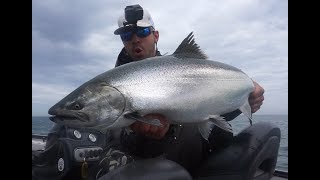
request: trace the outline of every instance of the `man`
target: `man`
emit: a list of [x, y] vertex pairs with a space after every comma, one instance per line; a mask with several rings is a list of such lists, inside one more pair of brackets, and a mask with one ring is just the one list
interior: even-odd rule
[[[96, 178], [102, 177], [111, 170], [129, 163], [135, 160], [151, 158], [161, 156], [176, 162], [185, 168], [192, 175], [202, 161], [217, 150], [226, 146], [232, 142], [233, 134], [225, 131], [215, 126], [212, 131], [207, 141], [203, 139], [198, 130], [198, 128], [191, 124], [181, 125], [170, 125], [167, 118], [160, 114], [148, 114], [144, 118], [159, 119], [164, 126], [158, 127], [152, 126], [138, 121], [129, 126], [132, 131], [122, 130], [119, 136], [107, 142], [107, 146], [101, 155], [93, 174], [96, 174]], [[155, 25], [149, 12], [138, 5], [126, 6], [124, 15], [119, 18], [118, 22], [119, 28], [113, 33], [119, 35], [124, 45], [119, 55], [115, 66], [120, 66], [124, 64], [145, 59], [147, 58], [161, 55], [157, 48], [157, 43], [159, 39], [159, 32], [155, 29]], [[254, 82], [255, 86], [255, 91], [250, 94], [249, 101], [250, 106], [253, 113], [260, 109], [264, 98], [263, 94], [264, 90], [258, 83]], [[46, 144], [46, 150], [55, 145], [58, 138], [65, 136], [66, 128], [55, 124], [48, 136], [48, 140]], [[238, 110], [223, 115], [228, 122], [238, 116], [241, 112]], [[73, 174], [81, 174], [77, 172]]]
[[[159, 119], [164, 126], [158, 127], [136, 121], [129, 127], [133, 132], [122, 131], [119, 148], [127, 154], [131, 155], [137, 158], [150, 158], [165, 154], [166, 158], [174, 161], [178, 163], [188, 170], [192, 174], [204, 158], [217, 149], [226, 146], [232, 141], [233, 134], [224, 131], [216, 126], [213, 129], [209, 137], [209, 142], [205, 141], [201, 136], [195, 126], [191, 125], [169, 125], [168, 119], [160, 114], [148, 114], [144, 118]], [[119, 55], [115, 67], [120, 66], [124, 64], [145, 59], [147, 58], [161, 55], [157, 48], [157, 43], [159, 39], [159, 33], [156, 29], [152, 18], [149, 12], [138, 5], [134, 5], [125, 7], [125, 13], [118, 20], [118, 24], [119, 28], [115, 30], [114, 34], [120, 36], [124, 46]], [[250, 94], [249, 101], [250, 106], [253, 113], [259, 110], [263, 102], [264, 98], [263, 94], [264, 90], [258, 83], [254, 82], [255, 90]], [[242, 112], [238, 110], [233, 112], [223, 115], [227, 121], [232, 120]], [[108, 172], [108, 167], [107, 169], [104, 173]], [[104, 165], [109, 166], [106, 162]]]

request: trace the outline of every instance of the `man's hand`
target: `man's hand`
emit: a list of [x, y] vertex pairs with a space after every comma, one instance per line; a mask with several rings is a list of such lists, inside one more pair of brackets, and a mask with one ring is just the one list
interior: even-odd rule
[[254, 91], [250, 94], [249, 99], [249, 103], [251, 107], [251, 112], [254, 113], [259, 110], [261, 106], [263, 103], [264, 98], [263, 93], [264, 95], [264, 90], [257, 82], [253, 81], [255, 87]]
[[130, 125], [130, 127], [134, 132], [145, 135], [145, 136], [150, 137], [156, 139], [161, 139], [164, 137], [168, 130], [170, 125], [168, 120], [163, 116], [159, 114], [149, 114], [143, 117], [146, 119], [159, 119], [162, 125], [161, 127], [151, 125], [141, 122], [137, 121], [134, 123]]

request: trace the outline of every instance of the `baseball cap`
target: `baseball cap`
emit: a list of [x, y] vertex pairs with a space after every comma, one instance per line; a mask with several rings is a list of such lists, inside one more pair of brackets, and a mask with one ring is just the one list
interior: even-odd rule
[[140, 27], [153, 27], [154, 29], [154, 23], [152, 18], [150, 14], [147, 10], [143, 9], [143, 15], [142, 19], [138, 20], [137, 21], [136, 23], [132, 24], [128, 23], [128, 21], [125, 17], [125, 13], [118, 18], [118, 24], [119, 28], [114, 31], [114, 34], [117, 35], [121, 34], [123, 32], [129, 28], [131, 28], [135, 26]]

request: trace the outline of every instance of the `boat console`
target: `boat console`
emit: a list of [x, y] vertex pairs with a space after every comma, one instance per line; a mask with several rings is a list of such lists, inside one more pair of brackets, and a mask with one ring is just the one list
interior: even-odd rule
[[[263, 122], [260, 122], [248, 127], [236, 135], [232, 144], [209, 156], [207, 160], [201, 165], [193, 178], [195, 180], [267, 180], [271, 179], [275, 170], [280, 143], [281, 132], [279, 128], [272, 124]], [[72, 171], [79, 172], [83, 166], [84, 161], [86, 161], [89, 173], [87, 179], [95, 179], [95, 166], [100, 154], [108, 141], [108, 136], [96, 131], [85, 129], [67, 129], [64, 137], [60, 137], [57, 142], [44, 150], [33, 150], [32, 161], [32, 171], [34, 180], [39, 179], [70, 179], [81, 178], [79, 173], [72, 173]], [[119, 179], [123, 180], [136, 179], [145, 179], [146, 177], [155, 180], [170, 179], [185, 180], [192, 179], [189, 173], [180, 165], [172, 161], [158, 158], [153, 159], [139, 160], [113, 170], [99, 178], [99, 180], [112, 180]], [[79, 178], [73, 175], [78, 174]]]

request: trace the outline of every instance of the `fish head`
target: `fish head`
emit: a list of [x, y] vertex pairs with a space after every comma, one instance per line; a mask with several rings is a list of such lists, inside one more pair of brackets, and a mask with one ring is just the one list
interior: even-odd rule
[[86, 83], [81, 86], [69, 94], [49, 109], [48, 112], [51, 115], [50, 120], [58, 124], [62, 124], [70, 127], [77, 128], [87, 127], [96, 129], [100, 126], [107, 127], [114, 123], [119, 117], [123, 113], [125, 106], [125, 99], [121, 92], [120, 92], [115, 88], [108, 85], [105, 83], [102, 82], [98, 83]]

